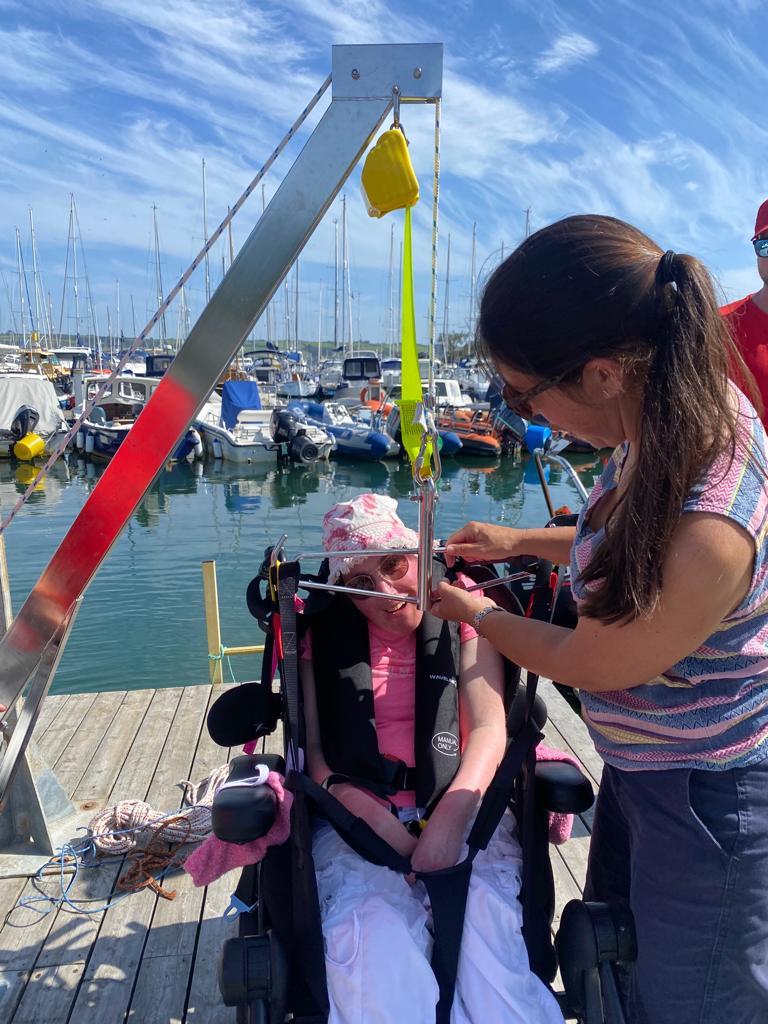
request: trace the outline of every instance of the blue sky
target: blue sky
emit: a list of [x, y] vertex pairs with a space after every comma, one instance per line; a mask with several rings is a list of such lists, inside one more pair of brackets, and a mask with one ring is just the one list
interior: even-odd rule
[[[441, 42], [445, 44], [440, 227], [441, 233], [438, 327], [443, 324], [446, 239], [451, 233], [450, 330], [464, 330], [468, 321], [472, 224], [477, 221], [477, 266], [485, 271], [522, 238], [527, 207], [533, 229], [573, 212], [604, 212], [635, 222], [665, 247], [698, 255], [714, 270], [728, 299], [756, 290], [757, 280], [750, 240], [757, 206], [768, 194], [767, 62], [768, 6], [759, 0], [645, 0], [570, 0], [489, 0], [406, 4], [398, 0], [248, 0], [69, 0], [68, 4], [0, 0], [0, 270], [0, 328], [20, 323], [15, 228], [20, 228], [25, 266], [31, 268], [28, 207], [33, 209], [43, 288], [50, 293], [55, 328], [61, 316], [70, 192], [76, 199], [90, 284], [101, 333], [107, 333], [107, 308], [115, 330], [119, 281], [121, 329], [132, 335], [131, 297], [139, 330], [152, 311], [155, 288], [152, 207], [156, 203], [165, 291], [203, 244], [201, 158], [207, 162], [208, 227], [217, 224], [328, 73], [332, 43]], [[359, 169], [347, 185], [353, 333], [357, 337], [383, 341], [387, 337], [390, 223], [399, 248], [402, 215], [372, 222], [366, 215], [358, 187]], [[301, 259], [299, 329], [302, 338], [332, 337], [333, 225], [341, 207], [335, 203]], [[405, 109], [404, 120], [424, 198], [414, 214], [418, 327], [425, 336], [428, 284], [433, 112], [424, 107]], [[265, 180], [268, 200], [317, 119], [315, 115]], [[258, 193], [240, 213], [233, 228], [235, 248], [247, 237], [261, 209]], [[194, 320], [204, 301], [204, 280], [199, 271], [187, 293]], [[285, 334], [283, 295], [279, 296], [273, 329], [278, 340]], [[220, 279], [223, 246], [211, 259], [213, 283]], [[65, 297], [64, 328], [74, 320], [71, 287]], [[170, 312], [167, 331], [175, 334], [176, 312]]]

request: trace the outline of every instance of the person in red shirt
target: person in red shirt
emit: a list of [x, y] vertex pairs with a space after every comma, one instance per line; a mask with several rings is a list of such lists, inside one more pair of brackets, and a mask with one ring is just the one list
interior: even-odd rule
[[739, 346], [745, 362], [756, 381], [763, 403], [762, 418], [764, 424], [768, 425], [768, 199], [759, 208], [752, 240], [757, 258], [757, 269], [762, 282], [762, 288], [753, 294], [722, 307], [721, 312], [728, 322], [735, 340]]

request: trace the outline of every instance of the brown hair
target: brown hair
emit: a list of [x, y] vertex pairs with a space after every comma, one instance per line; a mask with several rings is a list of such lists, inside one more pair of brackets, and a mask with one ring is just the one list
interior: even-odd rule
[[662, 566], [687, 495], [720, 453], [735, 450], [738, 412], [729, 394], [729, 373], [746, 382], [754, 404], [759, 403], [753, 381], [718, 310], [713, 283], [705, 267], [691, 255], [671, 254], [660, 274], [662, 249], [640, 230], [617, 219], [595, 215], [569, 217], [532, 234], [492, 273], [481, 299], [477, 344], [480, 357], [544, 379], [562, 376], [564, 386], [577, 386], [585, 363], [598, 356], [619, 359], [642, 392], [642, 426], [633, 475], [623, 497], [606, 524], [605, 539], [580, 577], [583, 582], [601, 582], [587, 597], [581, 611], [607, 623], [633, 619], [654, 610], [662, 583]]

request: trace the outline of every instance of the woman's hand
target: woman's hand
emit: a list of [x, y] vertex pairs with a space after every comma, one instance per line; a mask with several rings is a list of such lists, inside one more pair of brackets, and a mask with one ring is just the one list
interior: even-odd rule
[[457, 822], [449, 820], [430, 819], [418, 840], [411, 858], [411, 864], [414, 872], [431, 872], [454, 866], [458, 862], [461, 852], [463, 840], [463, 830]]
[[524, 531], [518, 529], [473, 521], [467, 524], [449, 537], [446, 543], [446, 562], [449, 567], [453, 565], [458, 556], [469, 561], [480, 561], [493, 562], [502, 561], [522, 551], [519, 547]]
[[469, 592], [458, 582], [452, 585], [443, 580], [431, 594], [430, 614], [444, 620], [451, 621], [465, 622], [471, 624], [476, 613], [484, 607], [495, 604], [493, 600], [474, 592]]

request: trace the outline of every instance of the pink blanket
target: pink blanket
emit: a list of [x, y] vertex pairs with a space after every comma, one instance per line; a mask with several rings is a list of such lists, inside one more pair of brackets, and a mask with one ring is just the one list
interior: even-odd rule
[[275, 820], [265, 836], [244, 844], [227, 843], [215, 836], [210, 836], [188, 857], [183, 866], [191, 876], [196, 886], [208, 885], [225, 873], [237, 868], [260, 861], [264, 856], [268, 847], [281, 844], [287, 840], [290, 829], [290, 810], [294, 795], [283, 788], [281, 776], [274, 772], [270, 772], [266, 783], [274, 790], [277, 800], [277, 812]]

